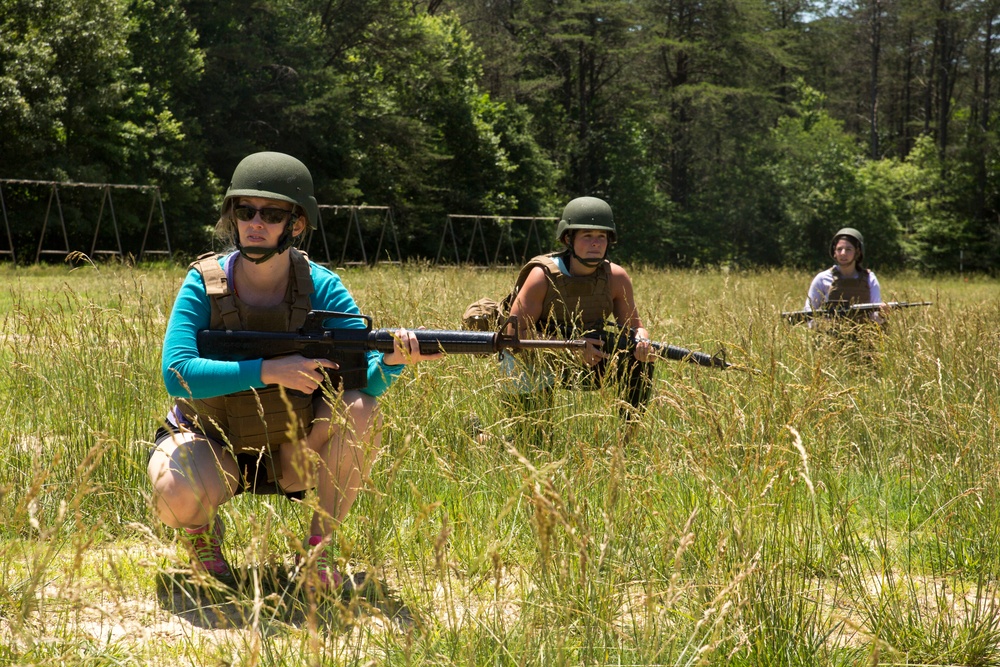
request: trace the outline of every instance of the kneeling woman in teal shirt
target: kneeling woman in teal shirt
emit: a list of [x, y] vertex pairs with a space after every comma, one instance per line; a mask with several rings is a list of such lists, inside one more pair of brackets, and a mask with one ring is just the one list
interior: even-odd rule
[[[359, 314], [354, 300], [335, 273], [312, 262], [292, 246], [307, 228], [316, 226], [318, 211], [309, 170], [296, 157], [267, 151], [247, 156], [237, 167], [223, 202], [217, 233], [236, 247], [235, 253], [204, 256], [194, 263], [177, 295], [167, 327], [162, 356], [162, 370], [166, 387], [175, 402], [156, 438], [147, 464], [157, 514], [166, 525], [180, 529], [192, 555], [193, 566], [229, 584], [236, 580], [222, 553], [223, 524], [217, 509], [240, 492], [281, 494], [302, 499], [306, 490], [316, 488], [319, 503], [302, 546], [311, 552], [307, 564], [315, 563], [314, 588], [333, 593], [343, 582], [330, 549], [335, 530], [346, 518], [380, 446], [382, 424], [377, 399], [401, 373], [405, 365], [441, 356], [421, 354], [414, 333], [398, 329], [394, 350], [388, 354], [367, 352], [367, 386], [362, 390], [321, 391], [325, 381], [339, 370], [336, 362], [297, 355], [240, 361], [220, 361], [199, 356], [197, 332], [204, 329], [293, 331], [301, 327], [309, 309]], [[331, 319], [329, 326], [364, 328], [362, 319]]]

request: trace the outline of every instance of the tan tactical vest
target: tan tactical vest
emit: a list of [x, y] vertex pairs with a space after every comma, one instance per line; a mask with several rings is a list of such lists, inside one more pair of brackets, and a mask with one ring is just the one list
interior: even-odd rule
[[537, 328], [542, 329], [557, 329], [564, 332], [571, 328], [586, 331], [601, 327], [614, 313], [613, 296], [611, 284], [610, 261], [604, 260], [593, 274], [586, 276], [569, 276], [560, 270], [555, 258], [560, 253], [552, 253], [532, 258], [520, 271], [514, 290], [504, 302], [509, 306], [533, 269], [538, 266], [544, 270], [550, 286], [544, 299]]
[[[203, 399], [177, 399], [176, 404], [187, 419], [201, 432], [221, 442], [229, 442], [235, 453], [259, 453], [266, 449], [273, 452], [282, 443], [296, 440], [308, 433], [313, 417], [313, 396], [286, 392], [287, 405], [280, 395], [278, 386], [272, 385], [261, 389], [252, 389], [222, 396]], [[202, 274], [211, 305], [210, 329], [269, 331], [293, 331], [302, 327], [311, 308], [310, 295], [314, 290], [306, 254], [291, 248], [292, 266], [288, 289], [282, 303], [270, 308], [246, 306], [230, 288], [224, 270], [220, 267], [217, 255], [209, 252], [190, 265]], [[275, 476], [280, 479], [280, 470], [274, 470]], [[277, 457], [272, 458], [277, 467]]]
[[[864, 268], [857, 269], [858, 276], [854, 278], [845, 277], [836, 266], [832, 268], [833, 280], [827, 299], [827, 303], [842, 303], [847, 305], [869, 303], [871, 299], [868, 270]], [[850, 314], [857, 319], [867, 319], [867, 313], [856, 312]]]

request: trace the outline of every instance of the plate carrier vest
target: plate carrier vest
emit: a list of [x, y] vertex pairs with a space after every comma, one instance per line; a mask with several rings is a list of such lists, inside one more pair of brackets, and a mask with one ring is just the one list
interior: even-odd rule
[[[536, 326], [540, 331], [574, 337], [582, 333], [601, 332], [606, 334], [614, 313], [610, 261], [604, 260], [590, 276], [570, 276], [563, 273], [555, 260], [560, 252], [533, 257], [520, 271], [514, 289], [503, 302], [503, 312], [509, 312], [509, 308], [531, 271], [537, 266], [544, 269], [549, 285]], [[614, 365], [617, 378], [627, 386], [626, 400], [634, 409], [648, 401], [652, 389], [653, 363], [638, 361], [629, 353], [626, 358]], [[612, 360], [605, 360], [591, 370], [595, 375], [594, 381], [585, 376], [579, 382], [568, 380], [578, 389], [594, 389], [603, 385]], [[572, 367], [563, 367], [563, 382], [579, 374], [579, 366], [573, 363]]]
[[569, 276], [561, 271], [555, 259], [560, 252], [533, 257], [519, 272], [514, 290], [504, 301], [505, 312], [509, 312], [509, 308], [531, 271], [537, 266], [543, 269], [549, 282], [549, 288], [544, 299], [536, 328], [543, 331], [558, 332], [569, 335], [571, 330], [590, 331], [603, 329], [606, 322], [613, 314], [614, 308], [610, 277], [610, 263], [607, 259], [600, 264], [595, 272], [587, 276]]
[[[197, 431], [232, 447], [234, 454], [247, 453], [275, 452], [280, 444], [297, 440], [308, 433], [313, 417], [313, 395], [286, 391], [284, 400], [277, 385], [270, 385], [262, 389], [251, 389], [222, 396], [199, 399], [176, 399], [176, 405]], [[291, 247], [291, 274], [285, 300], [271, 308], [249, 307], [230, 288], [226, 274], [219, 264], [219, 255], [207, 252], [190, 265], [202, 275], [211, 304], [210, 329], [266, 331], [295, 331], [302, 327], [311, 308], [310, 294], [314, 291], [307, 254]], [[281, 479], [277, 456], [272, 456], [275, 478]]]
[[[847, 278], [840, 272], [838, 267], [834, 266], [831, 270], [833, 277], [831, 288], [827, 296], [827, 303], [840, 303], [848, 305], [867, 303], [871, 302], [871, 294], [868, 269], [859, 267], [856, 278]], [[853, 319], [867, 319], [867, 313], [859, 312], [854, 312], [849, 315]]]

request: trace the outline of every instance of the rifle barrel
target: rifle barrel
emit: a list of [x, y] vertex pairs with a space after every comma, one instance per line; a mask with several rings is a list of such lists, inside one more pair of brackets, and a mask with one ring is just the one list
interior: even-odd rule
[[[431, 354], [437, 352], [444, 352], [448, 354], [487, 354], [505, 349], [574, 349], [586, 347], [586, 341], [582, 339], [565, 340], [557, 339], [522, 339], [505, 336], [495, 332], [483, 332], [460, 330], [438, 330], [416, 329], [412, 331], [416, 335], [422, 354]], [[392, 352], [395, 330], [379, 329], [369, 333], [369, 341], [374, 342], [371, 348], [386, 353]]]
[[[223, 361], [232, 361], [279, 356], [296, 353], [315, 358], [328, 358], [334, 350], [360, 352], [368, 349], [390, 354], [394, 350], [395, 329], [378, 329], [372, 330], [343, 328], [339, 329], [327, 329], [313, 333], [209, 330], [198, 331], [198, 348], [204, 356]], [[483, 355], [510, 348], [555, 349], [583, 348], [587, 343], [583, 339], [569, 340], [521, 340], [491, 332], [414, 329], [421, 354], [438, 353]]]
[[851, 310], [862, 311], [878, 310], [884, 308], [892, 309], [932, 305], [932, 302], [927, 301], [915, 302], [904, 302], [893, 301], [889, 302], [878, 302], [853, 304], [846, 307]]
[[885, 309], [889, 310], [932, 305], [931, 301], [907, 302], [890, 301], [892, 302], [879, 302], [852, 304], [848, 305], [832, 304], [812, 310], [786, 311], [780, 314], [792, 324], [819, 317], [831, 317], [842, 316], [852, 312], [868, 312]]
[[651, 342], [651, 346], [656, 352], [661, 354], [668, 359], [678, 361], [687, 361], [702, 366], [720, 368], [725, 369], [731, 367], [731, 364], [727, 363], [723, 357], [710, 355], [706, 353], [693, 351], [688, 349], [658, 342]]
[[[497, 350], [497, 334], [490, 332], [476, 332], [470, 331], [414, 329], [413, 331], [418, 341], [421, 354], [433, 354], [439, 352], [451, 354], [488, 354]], [[368, 345], [366, 349], [373, 349], [387, 354], [393, 352], [396, 329], [377, 329], [370, 332], [367, 339]]]
[[[557, 340], [547, 339], [519, 339], [514, 343], [501, 346], [521, 349], [576, 349], [586, 347], [587, 343], [586, 339], [579, 339]], [[505, 337], [503, 340], [508, 341]]]

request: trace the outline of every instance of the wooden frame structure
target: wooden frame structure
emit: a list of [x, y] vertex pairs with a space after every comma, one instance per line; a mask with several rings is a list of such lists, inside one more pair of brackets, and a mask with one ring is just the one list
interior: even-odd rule
[[4, 250], [0, 248], [0, 255], [6, 255], [10, 256], [12, 262], [16, 267], [16, 254], [9, 222], [5, 200], [3, 194], [2, 183], [0, 183], [0, 209], [2, 212], [8, 245], [8, 249]]
[[[472, 265], [472, 258], [478, 236], [488, 268], [498, 264], [501, 250], [506, 242], [511, 252], [511, 256], [519, 259], [521, 266], [527, 261], [529, 248], [533, 238], [539, 254], [546, 252], [539, 233], [539, 222], [559, 221], [558, 217], [528, 216], [502, 216], [480, 215], [448, 214], [443, 229], [435, 264], [440, 264], [449, 234], [456, 264], [462, 264], [457, 236], [455, 230], [455, 221], [472, 220], [472, 229], [464, 263]], [[512, 226], [515, 221], [527, 221], [529, 224], [523, 248], [519, 256], [514, 245]], [[492, 257], [487, 246], [485, 223], [493, 222], [499, 229], [497, 244]]]
[[[59, 193], [61, 188], [81, 188], [102, 189], [102, 196], [89, 253], [90, 258], [99, 255], [113, 255], [123, 259], [125, 255], [121, 241], [112, 194], [112, 190], [134, 190], [151, 193], [151, 204], [141, 247], [137, 259], [141, 261], [145, 254], [173, 255], [159, 186], [98, 183], [90, 183], [11, 179], [0, 179], [0, 210], [3, 216], [9, 246], [9, 250], [0, 250], [0, 255], [10, 255], [16, 265], [16, 260], [6, 201], [3, 194], [4, 185], [23, 185], [49, 188], [49, 195], [38, 239], [34, 262], [38, 263], [43, 255], [68, 255], [73, 251], [70, 246], [62, 205]], [[62, 235], [62, 248], [45, 248], [45, 237], [52, 214], [52, 203], [55, 202], [59, 225]], [[158, 208], [166, 246], [166, 250], [147, 250], [146, 246], [152, 226], [154, 214]], [[109, 212], [117, 249], [98, 249], [97, 244], [106, 208]]]
[[[331, 211], [334, 216], [343, 211], [348, 211], [349, 218], [338, 266], [346, 266], [350, 265], [361, 266], [373, 265], [377, 263], [399, 263], [403, 260], [391, 207], [372, 205], [319, 205], [320, 213], [316, 230], [321, 238], [327, 264], [332, 264], [332, 260], [323, 219], [323, 210]], [[382, 212], [382, 221], [377, 246], [370, 262], [365, 247], [365, 239], [361, 223], [362, 216], [369, 212]], [[349, 243], [354, 232], [356, 231], [361, 252], [361, 261], [345, 262]], [[391, 241], [395, 250], [395, 260], [379, 260], [386, 241], [387, 230], [391, 236]], [[306, 244], [307, 252], [312, 240], [311, 233]]]

